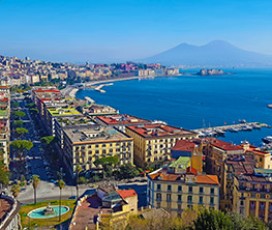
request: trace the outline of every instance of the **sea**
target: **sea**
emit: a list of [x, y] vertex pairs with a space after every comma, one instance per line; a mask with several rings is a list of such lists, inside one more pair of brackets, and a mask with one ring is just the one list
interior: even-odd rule
[[[101, 93], [91, 89], [79, 90], [76, 95], [77, 98], [83, 99], [87, 96], [95, 100], [96, 103], [109, 105], [117, 109], [122, 113], [134, 115], [141, 118], [164, 121], [170, 125], [190, 129], [205, 128], [222, 125], [239, 123], [239, 120], [253, 121], [265, 123], [272, 126], [272, 109], [267, 108], [267, 104], [272, 103], [272, 69], [228, 69], [224, 71], [230, 74], [218, 76], [199, 76], [192, 74], [198, 70], [191, 70], [181, 76], [168, 76], [149, 79], [134, 80], [115, 82], [113, 85], [104, 87], [105, 93]], [[235, 133], [226, 132], [224, 136], [218, 138], [238, 145], [243, 141], [248, 141], [256, 146], [261, 146], [262, 142], [262, 138], [272, 134], [272, 128], [262, 128], [261, 130], [243, 131]]]

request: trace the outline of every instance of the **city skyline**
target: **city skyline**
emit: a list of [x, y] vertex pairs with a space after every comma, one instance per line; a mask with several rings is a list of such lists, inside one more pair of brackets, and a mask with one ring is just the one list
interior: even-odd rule
[[38, 59], [54, 61], [85, 62], [85, 61], [106, 62], [142, 59], [154, 55], [184, 42], [196, 45], [202, 45], [213, 40], [224, 40], [244, 49], [267, 54], [272, 54], [272, 48], [270, 44], [272, 36], [270, 23], [272, 17], [269, 13], [272, 3], [268, 1], [262, 1], [250, 0], [246, 4], [241, 1], [223, 1], [219, 3], [215, 1], [197, 1], [193, 4], [185, 1], [146, 1], [142, 0], [134, 1], [117, 0], [113, 1], [81, 1], [80, 4], [74, 0], [37, 2], [32, 0], [20, 1], [9, 1], [1, 0], [0, 5], [0, 13], [4, 19], [0, 23], [3, 34], [0, 38], [1, 45], [0, 51], [1, 55], [24, 57], [28, 56], [32, 59]]

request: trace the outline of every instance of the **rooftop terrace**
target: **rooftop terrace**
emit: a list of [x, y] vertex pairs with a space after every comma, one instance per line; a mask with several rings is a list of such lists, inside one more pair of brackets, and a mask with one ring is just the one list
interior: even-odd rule
[[182, 136], [185, 137], [196, 137], [197, 135], [196, 133], [191, 131], [163, 124], [144, 124], [146, 125], [129, 126], [126, 128], [132, 131], [145, 138], [151, 138], [170, 137]]
[[112, 127], [106, 127], [95, 124], [95, 125], [76, 126], [70, 127], [64, 127], [63, 129], [66, 134], [71, 140], [74, 143], [81, 143], [86, 142], [90, 143], [95, 142], [93, 143], [100, 142], [108, 142], [115, 141], [128, 140], [133, 140], [125, 134]]
[[81, 116], [82, 114], [74, 108], [72, 107], [65, 108], [59, 107], [61, 108], [49, 108], [47, 109], [50, 114], [54, 117], [69, 116]]
[[97, 115], [97, 119], [108, 125], [129, 125], [146, 124], [151, 122], [148, 120], [143, 119], [133, 116], [125, 114], [118, 114], [116, 115], [98, 116]]

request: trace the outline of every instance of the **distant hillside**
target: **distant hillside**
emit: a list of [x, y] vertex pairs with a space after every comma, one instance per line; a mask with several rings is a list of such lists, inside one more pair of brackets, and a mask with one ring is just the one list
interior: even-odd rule
[[272, 66], [272, 56], [257, 53], [248, 51], [238, 48], [227, 42], [217, 40], [202, 46], [196, 46], [185, 43], [183, 43], [173, 48], [163, 52], [156, 55], [142, 60], [143, 62], [150, 63], [158, 62], [167, 65], [178, 65], [201, 66], [219, 66], [223, 67], [242, 66]]

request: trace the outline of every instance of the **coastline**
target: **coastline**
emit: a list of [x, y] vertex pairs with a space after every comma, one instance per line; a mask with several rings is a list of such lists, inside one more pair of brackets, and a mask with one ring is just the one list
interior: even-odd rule
[[[89, 88], [87, 87], [89, 87], [107, 83], [111, 83], [116, 82], [134, 80], [141, 80], [158, 78], [163, 77], [176, 77], [185, 76], [181, 74], [177, 75], [163, 75], [147, 76], [141, 77], [143, 76], [136, 76], [120, 78], [110, 79], [101, 80], [85, 83], [75, 83], [77, 84], [67, 86], [66, 88], [62, 90], [63, 94], [72, 98], [76, 99], [76, 95], [78, 91], [79, 91], [81, 86]], [[100, 89], [102, 89], [101, 87]]]

